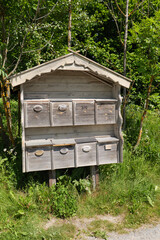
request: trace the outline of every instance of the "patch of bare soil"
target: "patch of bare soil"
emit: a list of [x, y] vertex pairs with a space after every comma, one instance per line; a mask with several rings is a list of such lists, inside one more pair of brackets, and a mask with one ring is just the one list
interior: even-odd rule
[[44, 226], [45, 231], [46, 230], [53, 226], [61, 226], [64, 224], [72, 224], [76, 227], [77, 231], [77, 233], [75, 237], [75, 239], [86, 239], [85, 231], [86, 233], [88, 230], [88, 226], [94, 221], [98, 220], [107, 221], [113, 224], [118, 224], [123, 222], [124, 216], [122, 215], [117, 216], [107, 215], [97, 215], [97, 216], [89, 218], [79, 218], [75, 217], [68, 219], [61, 219], [53, 218], [48, 221]]

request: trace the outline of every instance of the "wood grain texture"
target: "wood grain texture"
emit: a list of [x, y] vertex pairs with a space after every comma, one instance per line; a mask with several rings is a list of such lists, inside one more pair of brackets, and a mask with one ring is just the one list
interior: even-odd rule
[[[43, 101], [37, 101], [33, 102], [26, 102], [24, 103], [25, 113], [25, 127], [46, 127], [50, 126], [50, 109], [49, 102]], [[36, 108], [42, 109], [40, 111], [36, 111]]]
[[77, 101], [73, 101], [74, 107], [74, 124], [77, 125], [91, 125], [95, 124], [94, 109], [94, 100], [75, 100]]
[[[26, 171], [28, 172], [35, 171], [47, 170], [51, 170], [51, 147], [35, 147], [33, 148], [27, 148], [26, 151], [26, 161], [28, 162]], [[37, 156], [36, 153], [37, 150], [45, 152], [40, 156]]]
[[99, 136], [114, 136], [114, 125], [96, 125], [92, 126], [78, 126], [70, 127], [72, 126], [62, 127], [57, 127], [41, 128], [39, 131], [39, 128], [26, 128], [26, 141], [39, 139], [62, 139], [77, 138], [81, 138]]
[[117, 143], [98, 143], [98, 149], [97, 147], [98, 153], [98, 161], [99, 165], [105, 164], [116, 163], [118, 162], [118, 156], [117, 147]]
[[65, 145], [67, 146], [53, 147], [53, 159], [52, 161], [54, 162], [53, 166], [54, 164], [54, 169], [58, 169], [69, 168], [75, 167], [74, 158], [74, 148], [73, 144], [72, 146], [68, 145], [70, 146]]
[[22, 171], [25, 172], [26, 170], [26, 165], [25, 150], [25, 130], [24, 115], [24, 92], [23, 85], [21, 85], [20, 88], [20, 93], [21, 109], [21, 118], [22, 134]]
[[[84, 166], [91, 166], [96, 165], [96, 143], [83, 143], [81, 144], [77, 144], [76, 153], [77, 166], [79, 167]], [[85, 152], [85, 148], [88, 147], [91, 149], [86, 151]]]
[[123, 162], [123, 142], [122, 129], [122, 125], [123, 119], [122, 119], [120, 107], [122, 102], [122, 98], [120, 94], [121, 90], [120, 86], [119, 84], [115, 84], [115, 85], [114, 89], [115, 88], [114, 92], [115, 90], [115, 95], [117, 96], [117, 100], [118, 100], [116, 107], [117, 117], [117, 123], [118, 124], [114, 125], [114, 132], [115, 138], [116, 136], [119, 140], [118, 149], [118, 162]]
[[124, 87], [129, 88], [129, 87], [131, 80], [107, 68], [75, 52], [66, 55], [48, 62], [42, 64], [22, 72], [11, 77], [11, 83], [13, 87], [20, 85], [26, 82], [26, 80], [31, 80], [37, 76], [42, 74], [52, 72], [50, 71], [55, 71], [59, 69], [67, 70], [76, 70], [92, 72], [98, 74], [99, 76], [103, 76], [108, 82], [108, 78], [111, 82], [115, 83], [117, 82]]
[[52, 126], [68, 126], [73, 125], [72, 108], [72, 102], [50, 102], [51, 106], [52, 112], [51, 110], [52, 115], [51, 118], [51, 122]]
[[26, 83], [24, 84], [25, 92], [25, 99], [40, 99], [65, 98], [69, 99], [76, 98], [88, 98], [86, 99], [95, 98], [111, 98], [112, 95], [111, 88], [105, 84], [97, 81], [91, 76], [87, 76], [83, 73], [78, 72], [66, 71], [58, 71], [51, 74], [45, 76], [39, 77], [36, 81], [36, 79], [31, 82]]
[[114, 104], [102, 102], [98, 102], [95, 104], [96, 112], [95, 110], [96, 114], [96, 123], [99, 124], [114, 124], [116, 123], [115, 110], [115, 104], [113, 103]]

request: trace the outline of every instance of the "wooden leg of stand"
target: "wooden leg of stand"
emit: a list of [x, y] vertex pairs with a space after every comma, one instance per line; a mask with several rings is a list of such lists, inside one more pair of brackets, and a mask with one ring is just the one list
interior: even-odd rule
[[91, 166], [90, 168], [92, 180], [93, 186], [93, 190], [97, 189], [96, 188], [97, 185], [98, 187], [99, 181], [99, 171], [98, 166]]
[[56, 170], [49, 170], [49, 186], [50, 188], [53, 184], [56, 185]]

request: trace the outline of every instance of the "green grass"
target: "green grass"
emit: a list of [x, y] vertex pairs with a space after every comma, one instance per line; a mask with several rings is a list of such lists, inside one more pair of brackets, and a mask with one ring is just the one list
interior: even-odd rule
[[124, 152], [124, 162], [121, 164], [113, 164], [100, 166], [100, 184], [97, 190], [90, 193], [90, 185], [89, 180], [74, 180], [82, 176], [82, 168], [72, 172], [70, 177], [62, 176], [56, 188], [49, 189], [44, 181], [48, 178], [46, 172], [23, 174], [21, 172], [21, 150], [18, 144], [14, 152], [9, 149], [5, 152], [1, 150], [0, 164], [0, 239], [73, 239], [77, 231], [74, 225], [69, 223], [62, 226], [54, 226], [45, 231], [44, 226], [50, 216], [58, 216], [63, 218], [75, 215], [81, 218], [95, 216], [98, 214], [108, 214], [117, 215], [122, 214], [124, 218], [123, 222], [118, 224], [112, 224], [106, 221], [96, 220], [91, 223], [88, 227], [88, 231], [90, 235], [97, 237], [107, 238], [106, 232], [114, 230], [123, 232], [123, 228], [134, 228], [144, 223], [160, 218], [160, 133], [159, 129], [160, 123], [160, 112], [157, 110], [153, 111], [149, 111], [145, 120], [142, 137], [139, 147], [135, 151], [133, 147], [136, 142], [138, 134], [141, 111], [140, 107], [130, 105], [127, 110], [127, 128], [124, 134], [125, 141]]

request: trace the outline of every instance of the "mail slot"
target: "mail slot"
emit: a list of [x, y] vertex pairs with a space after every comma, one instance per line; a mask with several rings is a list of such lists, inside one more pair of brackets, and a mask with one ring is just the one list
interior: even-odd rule
[[36, 101], [34, 102], [26, 102], [24, 103], [25, 113], [25, 127], [46, 127], [50, 126], [50, 118], [49, 101]]
[[26, 153], [26, 157], [27, 163], [28, 161], [27, 170], [28, 172], [40, 170], [50, 170], [51, 168], [51, 146], [46, 146], [42, 147], [27, 147]]
[[72, 102], [51, 102], [51, 118], [52, 126], [68, 126], [73, 125], [72, 110]]
[[75, 99], [74, 104], [74, 124], [77, 125], [91, 125], [95, 124], [94, 107], [94, 100], [78, 100], [76, 101]]
[[95, 110], [96, 114], [96, 123], [99, 124], [112, 124], [116, 123], [115, 106], [115, 102], [99, 101], [97, 99], [96, 104], [96, 112]]
[[87, 166], [91, 166], [96, 165], [96, 142], [87, 142], [85, 143], [77, 143], [76, 146], [76, 161], [77, 167]]

